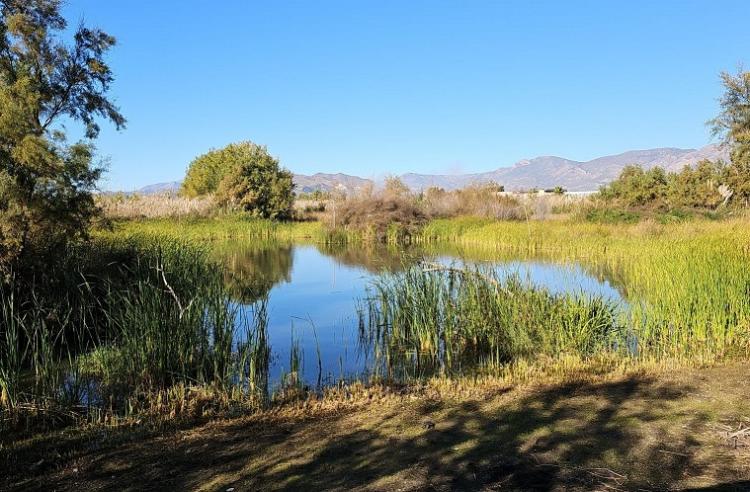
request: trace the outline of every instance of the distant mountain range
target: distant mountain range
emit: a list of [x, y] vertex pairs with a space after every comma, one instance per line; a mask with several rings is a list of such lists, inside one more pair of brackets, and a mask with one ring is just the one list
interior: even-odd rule
[[135, 191], [135, 193], [144, 194], [154, 194], [171, 193], [179, 191], [182, 181], [173, 181], [171, 182], [157, 183], [143, 187]]
[[[728, 161], [728, 152], [717, 145], [709, 145], [699, 149], [661, 148], [645, 150], [634, 150], [615, 155], [601, 157], [585, 162], [576, 161], [554, 156], [542, 156], [517, 162], [512, 167], [501, 167], [493, 171], [474, 174], [446, 175], [436, 175], [407, 173], [398, 177], [413, 190], [417, 191], [436, 186], [449, 190], [492, 181], [502, 185], [509, 191], [527, 190], [534, 188], [542, 189], [560, 186], [570, 191], [593, 191], [615, 179], [626, 165], [635, 164], [647, 169], [660, 165], [668, 171], [678, 171], [687, 165], [693, 165], [704, 159]], [[297, 192], [330, 191], [337, 189], [353, 191], [374, 182], [369, 179], [338, 173], [334, 174], [317, 173], [313, 175], [294, 174], [294, 180]], [[179, 189], [180, 181], [148, 185], [135, 192], [144, 194], [173, 192]]]

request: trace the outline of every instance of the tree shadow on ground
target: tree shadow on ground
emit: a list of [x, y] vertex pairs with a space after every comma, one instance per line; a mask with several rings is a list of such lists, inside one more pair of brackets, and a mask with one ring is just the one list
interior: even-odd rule
[[710, 477], [724, 484], [697, 490], [750, 490], [749, 476], [730, 461], [704, 455], [704, 445], [697, 436], [705, 429], [709, 415], [683, 403], [693, 388], [683, 384], [659, 382], [642, 376], [620, 381], [601, 383], [571, 383], [529, 391], [515, 398], [496, 397], [462, 402], [422, 401], [389, 408], [383, 414], [357, 419], [356, 414], [296, 422], [275, 422], [269, 425], [232, 423], [185, 438], [176, 437], [120, 447], [97, 455], [92, 462], [80, 457], [86, 468], [80, 477], [70, 476], [55, 482], [55, 488], [97, 489], [115, 486], [120, 489], [189, 489], [201, 486], [209, 490], [418, 490], [627, 490], [674, 490], [674, 485], [690, 477]]
[[[331, 440], [308, 461], [273, 472], [274, 466], [254, 470], [254, 476], [246, 477], [253, 485], [276, 484], [283, 488], [327, 488], [342, 489], [366, 485], [380, 477], [414, 471], [414, 483], [421, 483], [420, 487], [451, 490], [474, 490], [485, 488], [532, 490], [550, 490], [573, 487], [587, 488], [598, 484], [644, 486], [665, 486], [683, 477], [686, 470], [700, 474], [702, 465], [691, 460], [691, 448], [698, 445], [687, 431], [680, 435], [644, 436], [640, 425], [660, 419], [666, 412], [666, 403], [680, 398], [689, 388], [657, 387], [652, 380], [633, 380], [595, 385], [568, 384], [535, 392], [508, 408], [502, 407], [489, 412], [477, 402], [465, 402], [443, 411], [423, 405], [424, 416], [435, 415], [435, 424], [416, 439], [383, 439], [395, 433], [379, 431], [390, 417], [386, 417], [374, 427], [357, 430]], [[603, 465], [609, 462], [623, 462], [638, 460], [641, 478], [627, 478]], [[627, 403], [632, 401], [650, 402], [631, 410]], [[693, 426], [702, 420], [702, 415], [693, 415], [690, 420]]]

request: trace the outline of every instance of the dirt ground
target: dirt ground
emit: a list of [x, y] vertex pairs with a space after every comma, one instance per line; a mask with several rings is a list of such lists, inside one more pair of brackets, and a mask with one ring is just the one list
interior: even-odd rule
[[56, 432], [11, 445], [0, 465], [0, 490], [206, 490], [225, 491], [266, 490], [662, 490], [750, 490], [750, 436], [750, 391], [750, 364], [733, 364], [719, 367], [623, 377], [612, 380], [523, 387], [475, 397], [421, 398], [410, 396], [380, 400], [331, 413], [306, 416], [245, 417], [197, 424], [167, 431], [149, 432], [129, 429]]

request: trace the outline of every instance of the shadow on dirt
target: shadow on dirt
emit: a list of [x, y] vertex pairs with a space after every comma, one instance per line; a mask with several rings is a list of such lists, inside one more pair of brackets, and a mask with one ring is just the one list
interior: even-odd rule
[[[483, 400], [454, 403], [428, 401], [417, 404], [417, 414], [428, 423], [414, 422], [413, 410], [408, 418], [395, 410], [347, 430], [336, 418], [274, 423], [270, 425], [226, 424], [215, 432], [199, 433], [186, 440], [167, 436], [115, 447], [73, 452], [66, 458], [66, 466], [81, 462], [80, 476], [51, 474], [40, 482], [25, 482], [23, 487], [96, 489], [115, 486], [119, 489], [190, 489], [202, 485], [211, 490], [308, 490], [391, 489], [387, 477], [396, 476], [399, 487], [405, 490], [586, 490], [608, 488], [619, 490], [664, 490], [687, 476], [738, 477], [732, 463], [698, 457], [701, 444], [694, 436], [704, 427], [708, 416], [680, 404], [692, 390], [689, 386], [661, 383], [650, 378], [636, 377], [622, 381], [596, 384], [578, 383], [539, 389], [522, 398], [494, 406]], [[697, 491], [750, 490], [750, 482], [735, 481]], [[398, 429], [424, 425], [412, 437]]]

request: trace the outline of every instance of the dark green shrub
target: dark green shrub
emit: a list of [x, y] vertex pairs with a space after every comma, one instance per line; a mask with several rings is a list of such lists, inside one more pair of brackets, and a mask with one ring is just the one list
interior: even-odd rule
[[231, 209], [247, 212], [254, 216], [273, 219], [286, 219], [291, 217], [294, 198], [292, 174], [279, 166], [279, 162], [269, 154], [266, 148], [248, 141], [227, 145], [224, 149], [212, 150], [198, 157], [190, 164], [182, 188], [182, 193], [188, 196], [195, 196], [216, 193], [218, 203]]

